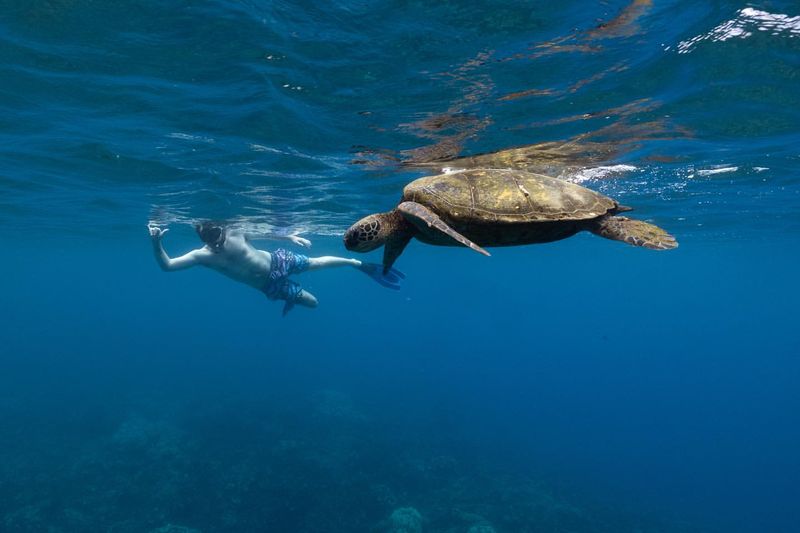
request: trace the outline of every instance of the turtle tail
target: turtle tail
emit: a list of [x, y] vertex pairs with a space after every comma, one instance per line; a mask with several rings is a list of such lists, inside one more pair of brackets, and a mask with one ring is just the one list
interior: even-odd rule
[[675, 238], [664, 230], [652, 224], [642, 221], [619, 216], [606, 215], [594, 221], [587, 229], [595, 234], [608, 239], [622, 241], [632, 245], [657, 250], [667, 250], [677, 248], [678, 244]]

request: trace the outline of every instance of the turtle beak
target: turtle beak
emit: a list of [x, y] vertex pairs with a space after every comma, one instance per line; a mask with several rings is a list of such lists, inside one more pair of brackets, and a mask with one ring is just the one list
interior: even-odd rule
[[350, 251], [357, 251], [358, 240], [357, 235], [357, 228], [352, 227], [346, 231], [343, 238], [345, 248]]

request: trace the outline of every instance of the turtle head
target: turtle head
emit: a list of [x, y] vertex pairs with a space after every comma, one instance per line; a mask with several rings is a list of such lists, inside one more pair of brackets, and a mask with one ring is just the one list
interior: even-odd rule
[[345, 246], [348, 250], [358, 252], [368, 252], [376, 249], [385, 244], [387, 240], [393, 232], [394, 227], [386, 213], [373, 214], [363, 218], [354, 224], [345, 232], [344, 239]]

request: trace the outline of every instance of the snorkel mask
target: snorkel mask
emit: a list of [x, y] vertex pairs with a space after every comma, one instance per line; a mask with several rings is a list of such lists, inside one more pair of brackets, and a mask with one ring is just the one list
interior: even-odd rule
[[214, 250], [217, 250], [221, 248], [225, 241], [225, 230], [220, 224], [208, 221], [195, 225], [195, 228], [201, 240]]

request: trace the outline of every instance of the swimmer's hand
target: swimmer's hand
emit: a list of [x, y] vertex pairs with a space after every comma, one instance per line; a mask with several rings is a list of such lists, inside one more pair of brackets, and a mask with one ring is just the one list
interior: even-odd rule
[[369, 263], [362, 263], [356, 268], [369, 276], [384, 287], [394, 290], [400, 290], [402, 281], [406, 277], [403, 273], [396, 269], [392, 268], [385, 274], [383, 274], [383, 266], [379, 264]]
[[169, 230], [168, 228], [162, 229], [154, 224], [148, 224], [148, 228], [150, 235], [154, 242], [159, 242], [163, 237]]
[[300, 237], [296, 235], [289, 235], [288, 238], [290, 241], [299, 246], [307, 248], [311, 248], [312, 244], [310, 240]]

